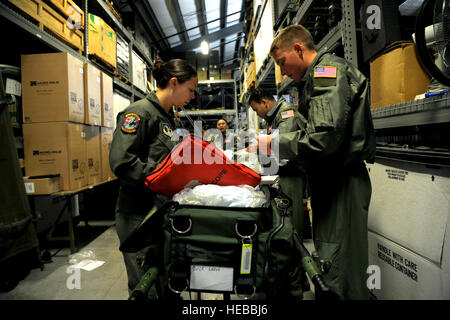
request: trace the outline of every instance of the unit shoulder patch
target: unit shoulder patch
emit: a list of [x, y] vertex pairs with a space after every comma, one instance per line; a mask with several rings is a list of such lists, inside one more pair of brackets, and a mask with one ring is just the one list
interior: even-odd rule
[[286, 119], [289, 118], [294, 117], [294, 111], [295, 110], [291, 109], [283, 112], [281, 112], [281, 117], [282, 119]]
[[314, 78], [336, 78], [337, 76], [337, 67], [327, 66], [316, 66], [314, 69]]
[[128, 133], [135, 133], [140, 124], [140, 117], [135, 113], [129, 113], [127, 114], [126, 114], [121, 127], [122, 131]]
[[163, 123], [161, 124], [162, 128], [162, 132], [166, 135], [170, 137], [174, 136], [173, 135], [173, 130], [168, 123]]

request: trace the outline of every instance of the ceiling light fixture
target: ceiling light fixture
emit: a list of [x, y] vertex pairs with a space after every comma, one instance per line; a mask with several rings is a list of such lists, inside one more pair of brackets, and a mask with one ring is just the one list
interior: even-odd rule
[[201, 44], [200, 48], [201, 48], [202, 53], [205, 55], [209, 53], [209, 46], [208, 42], [204, 41], [202, 41]]

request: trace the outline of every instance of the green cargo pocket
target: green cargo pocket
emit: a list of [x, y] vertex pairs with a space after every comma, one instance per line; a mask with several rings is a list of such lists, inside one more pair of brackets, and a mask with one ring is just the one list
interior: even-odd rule
[[237, 265], [239, 254], [237, 249], [238, 247], [231, 248], [228, 246], [221, 246], [215, 243], [214, 250], [209, 249], [204, 246], [197, 246], [190, 244], [186, 244], [186, 255], [189, 260], [193, 264], [206, 264], [224, 266]]
[[308, 118], [309, 118], [309, 127], [312, 128], [313, 132], [323, 132], [330, 131], [334, 130], [334, 124], [332, 112], [331, 107], [327, 99], [312, 98], [310, 102], [310, 106]]

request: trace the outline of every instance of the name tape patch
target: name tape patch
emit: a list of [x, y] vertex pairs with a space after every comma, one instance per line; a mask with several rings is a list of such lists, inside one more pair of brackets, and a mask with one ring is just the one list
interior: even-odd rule
[[286, 111], [281, 113], [281, 115], [282, 119], [286, 119], [289, 118], [294, 117], [294, 111], [292, 110], [288, 110]]
[[135, 133], [140, 123], [140, 118], [137, 114], [133, 113], [128, 113], [130, 114], [126, 114], [121, 127], [122, 131], [126, 132], [127, 133]]
[[314, 77], [319, 77], [336, 78], [337, 76], [337, 69], [336, 67], [326, 66], [316, 66], [314, 70]]

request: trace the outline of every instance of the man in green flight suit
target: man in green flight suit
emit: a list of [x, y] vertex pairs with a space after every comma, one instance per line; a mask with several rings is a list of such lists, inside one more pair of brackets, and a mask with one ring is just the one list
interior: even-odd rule
[[282, 29], [272, 42], [270, 54], [280, 68], [283, 75], [287, 75], [299, 84], [299, 99], [298, 110], [306, 119], [306, 129], [281, 134], [277, 137], [266, 136], [265, 141], [259, 141], [260, 145], [270, 146], [264, 152], [271, 153], [270, 144], [278, 143], [280, 157], [294, 161], [306, 170], [310, 187], [313, 217], [313, 235], [315, 247], [318, 252], [321, 266], [327, 285], [343, 299], [368, 299], [367, 279], [368, 249], [367, 217], [371, 194], [371, 184], [364, 161], [373, 162], [375, 155], [375, 139], [369, 103], [368, 81], [354, 65], [335, 55], [322, 51], [316, 52], [311, 34], [302, 25], [292, 25]]
[[[277, 100], [269, 93], [261, 88], [253, 88], [249, 90], [249, 103], [251, 107], [257, 114], [257, 115], [265, 120], [267, 124], [267, 133], [270, 134], [276, 130], [280, 133], [286, 133], [299, 130], [305, 127], [304, 119], [292, 104], [288, 103], [282, 96]], [[280, 177], [280, 185], [282, 189], [293, 201], [293, 222], [298, 235], [302, 238], [304, 222], [303, 197], [306, 185], [306, 177], [303, 171], [291, 161], [281, 164], [277, 173]]]
[[[267, 124], [267, 133], [271, 134], [277, 129], [279, 134], [300, 130], [305, 127], [304, 119], [292, 104], [288, 103], [282, 96], [277, 101], [270, 93], [259, 87], [250, 89], [248, 102], [257, 115], [265, 120]], [[292, 201], [292, 218], [294, 227], [301, 241], [303, 237], [305, 217], [303, 205], [303, 201], [306, 185], [306, 174], [292, 161], [286, 161], [280, 158], [280, 166], [277, 173], [280, 178], [279, 184], [282, 190]], [[308, 283], [302, 270], [296, 270], [296, 274], [292, 275], [293, 282], [290, 284], [295, 291], [291, 291], [291, 295], [302, 296], [302, 281]]]

